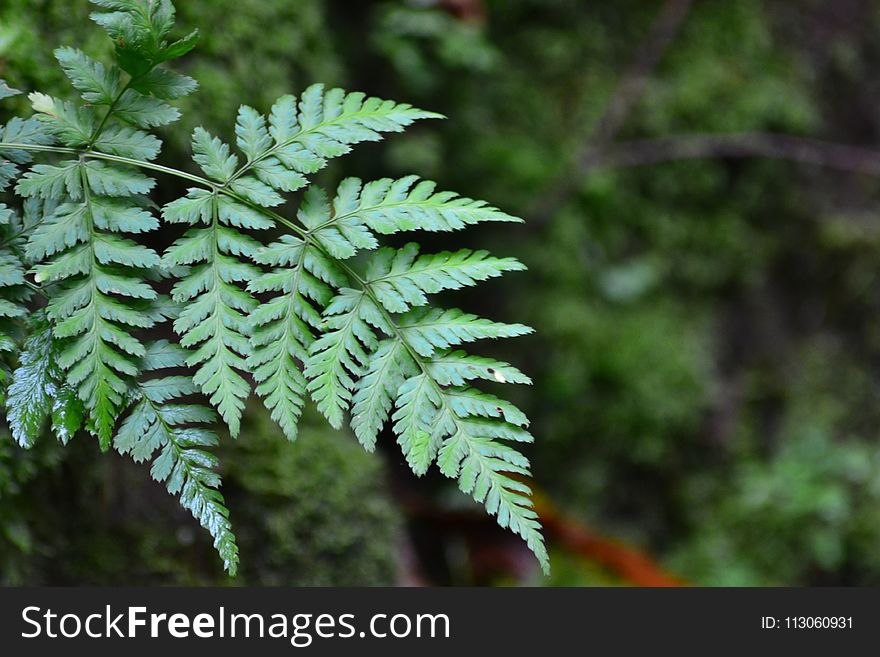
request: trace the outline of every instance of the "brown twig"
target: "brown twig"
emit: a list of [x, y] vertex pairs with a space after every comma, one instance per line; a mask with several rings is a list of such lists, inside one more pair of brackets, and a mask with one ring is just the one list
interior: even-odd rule
[[598, 121], [562, 178], [546, 192], [526, 214], [536, 226], [553, 217], [586, 174], [598, 169], [642, 166], [678, 160], [725, 158], [763, 158], [778, 159], [876, 176], [880, 176], [880, 151], [800, 136], [764, 132], [721, 134], [686, 134], [613, 143], [625, 120], [643, 93], [651, 74], [674, 39], [692, 4], [691, 0], [668, 0], [661, 9], [642, 47], [609, 99]]
[[[532, 481], [514, 475], [514, 479], [530, 483], [535, 510], [541, 519], [549, 543], [586, 562], [600, 565], [629, 585], [648, 587], [668, 587], [689, 585], [686, 581], [668, 571], [648, 553], [614, 538], [600, 534], [577, 519], [562, 512], [545, 493], [538, 489]], [[470, 547], [470, 559], [478, 579], [487, 572], [494, 576], [503, 573], [509, 576], [523, 576], [534, 569], [535, 563], [522, 542], [512, 535], [497, 532], [497, 526], [489, 516], [470, 510], [451, 510], [436, 506], [423, 498], [410, 494], [399, 494], [398, 499], [411, 517], [430, 521], [431, 527], [446, 535], [457, 534], [463, 536]]]
[[577, 184], [583, 162], [590, 159], [597, 149], [602, 149], [613, 141], [631, 111], [643, 94], [648, 81], [678, 32], [692, 5], [692, 0], [667, 0], [661, 8], [650, 29], [644, 42], [612, 93], [593, 129], [585, 141], [584, 147], [574, 155], [573, 164], [555, 186], [541, 196], [537, 204], [527, 215], [540, 218], [553, 216]]
[[686, 581], [668, 572], [648, 554], [621, 541], [598, 534], [577, 520], [562, 513], [547, 496], [538, 491], [534, 491], [533, 497], [536, 510], [549, 538], [558, 545], [587, 560], [600, 564], [632, 585], [646, 587], [674, 587], [687, 585]]
[[586, 143], [585, 153], [612, 142], [618, 133], [632, 109], [642, 96], [650, 77], [678, 32], [691, 7], [692, 0], [667, 0], [659, 12], [652, 25], [643, 45], [638, 51], [635, 58], [623, 74], [620, 81], [607, 102], [603, 111]]
[[856, 146], [785, 134], [759, 133], [710, 134], [692, 134], [621, 142], [600, 150], [594, 150], [580, 163], [579, 173], [584, 174], [596, 169], [642, 166], [677, 160], [720, 158], [766, 158], [786, 160], [842, 170], [880, 176], [880, 152]]

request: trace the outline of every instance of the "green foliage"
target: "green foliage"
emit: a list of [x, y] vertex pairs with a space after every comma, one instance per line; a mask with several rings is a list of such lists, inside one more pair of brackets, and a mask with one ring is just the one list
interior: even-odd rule
[[[214, 536], [214, 545], [231, 575], [235, 574], [238, 564], [238, 550], [228, 517], [229, 513], [219, 492], [220, 478], [214, 471], [218, 460], [204, 449], [219, 444], [217, 434], [204, 426], [215, 421], [216, 417], [212, 410], [196, 404], [181, 403], [180, 399], [198, 392], [191, 377], [169, 375], [139, 382], [133, 407], [115, 435], [114, 448], [122, 454], [130, 454], [134, 461], [139, 462], [149, 459], [158, 452], [151, 469], [152, 477], [158, 481], [165, 481], [168, 493], [180, 495], [181, 505], [190, 510], [194, 517]], [[186, 361], [185, 352], [179, 346], [163, 341], [151, 343], [143, 359], [143, 371], [150, 372], [183, 366]]]
[[[878, 540], [880, 489], [874, 472], [880, 464], [880, 453], [872, 429], [877, 417], [870, 373], [844, 355], [842, 345], [827, 340], [797, 349], [799, 366], [790, 373], [792, 379], [785, 392], [786, 410], [779, 419], [779, 428], [772, 445], [767, 445], [760, 417], [752, 414], [735, 439], [739, 460], [723, 479], [699, 473], [688, 483], [685, 491], [694, 502], [688, 510], [687, 520], [700, 527], [691, 540], [679, 542], [672, 551], [671, 563], [686, 576], [718, 586], [771, 586], [810, 578], [831, 579], [844, 568], [852, 570], [862, 582], [877, 582], [877, 554], [872, 545]], [[866, 408], [857, 418], [851, 408]], [[762, 550], [753, 549], [759, 540]], [[755, 380], [754, 389], [763, 385]]]
[[[487, 198], [528, 219], [524, 227], [490, 227], [459, 236], [398, 236], [385, 243], [423, 242], [425, 253], [468, 246], [516, 256], [529, 264], [529, 276], [509, 276], [464, 292], [465, 310], [535, 325], [535, 337], [491, 344], [492, 355], [521, 367], [536, 381], [535, 389], [500, 388], [528, 411], [538, 443], [528, 448], [538, 482], [556, 505], [601, 532], [637, 545], [694, 583], [864, 584], [877, 582], [876, 412], [878, 344], [876, 179], [762, 158], [725, 158], [588, 172], [555, 214], [537, 201], [573, 171], [570, 157], [583, 148], [635, 48], [644, 41], [660, 3], [586, 3], [579, 0], [411, 3], [374, 0], [347, 6], [323, 0], [178, 2], [178, 18], [185, 26], [224, 26], [203, 32], [198, 47], [176, 68], [199, 80], [199, 93], [170, 101], [184, 116], [162, 132], [162, 162], [188, 170], [192, 129], [198, 125], [235, 146], [234, 118], [241, 102], [267, 113], [277, 97], [317, 80], [429, 107], [455, 118], [445, 129], [421, 126], [335, 161], [313, 179], [329, 190], [346, 175], [399, 178], [413, 171], [468, 196]], [[618, 134], [617, 141], [675, 137], [676, 133], [781, 132], [857, 144], [871, 144], [879, 129], [874, 86], [866, 81], [880, 61], [871, 40], [880, 19], [869, 3], [810, 3], [793, 13], [787, 3], [695, 3]], [[0, 439], [0, 477], [23, 470], [27, 476], [0, 484], [0, 579], [22, 583], [214, 582], [207, 533], [188, 543], [197, 527], [138, 468], [114, 457], [95, 459], [91, 440], [63, 448], [43, 438], [27, 453]], [[240, 441], [221, 440], [224, 487], [243, 553], [238, 582], [255, 583], [264, 553], [274, 555], [273, 582], [357, 582], [358, 566], [332, 556], [340, 553], [326, 501], [360, 497], [333, 472], [373, 472], [350, 448], [324, 468], [316, 465], [318, 447], [360, 446], [342, 432], [319, 431], [307, 407], [294, 445], [264, 436], [245, 410]], [[97, 61], [108, 63], [114, 43], [89, 25], [87, 2], [8, 0], [0, 3], [0, 61], [11, 86], [69, 99], [69, 83], [46, 44], [74, 44]], [[419, 563], [431, 581], [473, 582], [474, 560], [461, 558], [459, 533], [416, 522], [410, 525]], [[542, 584], [618, 584], [557, 544], [552, 555], [555, 578]], [[808, 393], [794, 393], [805, 348], [827, 338], [840, 342], [815, 367], [840, 376]], [[356, 533], [344, 513], [335, 528], [366, 551], [394, 553], [379, 537], [382, 518], [365, 518]], [[237, 475], [250, 463], [285, 476], [284, 485], [266, 474], [262, 489], [303, 486], [282, 499], [243, 488]], [[163, 203], [180, 196], [195, 182], [161, 175], [152, 194]], [[441, 484], [410, 482], [435, 505], [466, 504]], [[158, 250], [180, 235], [172, 227], [136, 238]], [[28, 117], [26, 95], [9, 97], [0, 108]], [[841, 419], [829, 424], [823, 415], [829, 397], [841, 407]], [[60, 454], [76, 481], [50, 468]], [[25, 573], [8, 558], [30, 549]], [[0, 360], [11, 376], [17, 360], [11, 351]], [[264, 375], [284, 382], [285, 372], [266, 365]], [[6, 324], [20, 346], [22, 321]], [[288, 397], [283, 385], [269, 384], [277, 400]], [[477, 371], [495, 388], [494, 375], [480, 365]], [[248, 449], [253, 441], [263, 442], [263, 458]], [[304, 566], [284, 573], [285, 558]], [[56, 166], [71, 156], [38, 159]], [[287, 295], [270, 299], [281, 310]], [[292, 537], [281, 547], [269, 537]], [[272, 291], [253, 294], [264, 304]], [[431, 530], [430, 546], [418, 543]]]
[[[367, 182], [347, 177], [332, 199], [307, 178], [356, 145], [400, 132], [417, 120], [442, 117], [410, 106], [318, 84], [275, 101], [266, 117], [247, 105], [240, 108], [235, 126], [237, 151], [199, 126], [193, 132], [191, 152], [203, 176], [155, 165], [162, 143], [150, 130], [176, 121], [181, 113], [169, 103], [195, 90], [195, 82], [165, 66], [194, 48], [197, 33], [172, 41], [175, 11], [170, 1], [92, 0], [102, 9], [91, 16], [111, 37], [116, 56], [109, 66], [73, 48], [58, 48], [55, 56], [81, 102], [34, 92], [29, 97], [37, 119], [9, 121], [0, 137], [0, 184], [18, 180], [15, 192], [29, 203], [45, 204], [21, 254], [9, 258], [8, 288], [19, 288], [27, 265], [46, 311], [36, 316], [10, 388], [9, 421], [19, 444], [30, 447], [49, 413], [60, 439], [66, 442], [78, 426], [74, 406], [103, 451], [112, 447], [138, 462], [153, 458], [152, 473], [209, 531], [229, 573], [237, 572], [238, 552], [216, 472], [217, 460], [204, 449], [218, 444], [212, 409], [183, 399], [202, 393], [236, 438], [252, 383], [289, 439], [294, 440], [307, 392], [333, 427], [341, 428], [347, 412], [360, 442], [371, 451], [383, 426], [389, 422], [410, 465], [419, 476], [433, 464], [530, 545], [545, 572], [549, 562], [528, 488], [529, 462], [510, 443], [531, 442], [527, 418], [514, 405], [468, 385], [474, 379], [525, 384], [530, 381], [508, 365], [450, 349], [479, 339], [515, 337], [532, 331], [523, 325], [493, 322], [458, 310], [429, 307], [429, 295], [467, 287], [524, 267], [517, 261], [470, 250], [419, 255], [418, 245], [380, 248], [378, 236], [407, 231], [455, 231], [482, 222], [511, 222], [519, 220], [483, 202], [436, 190], [434, 183], [411, 176]], [[156, 171], [192, 182], [187, 194], [164, 205], [162, 221], [189, 226], [160, 257], [143, 239], [160, 228], [150, 197]], [[284, 195], [307, 186], [295, 222], [276, 211], [290, 199]], [[59, 159], [19, 172], [34, 152], [55, 153]], [[171, 319], [180, 344], [151, 339]], [[266, 246], [261, 232], [281, 227], [290, 231]], [[1, 314], [13, 319], [27, 312], [12, 302]], [[170, 298], [159, 293], [162, 278], [174, 280]], [[363, 274], [353, 256], [370, 251]], [[180, 373], [155, 374], [172, 367]]]
[[65, 382], [62, 371], [58, 366], [51, 326], [44, 313], [40, 312], [33, 315], [28, 323], [26, 341], [19, 357], [20, 365], [15, 371], [7, 393], [8, 415], [7, 419], [13, 435], [20, 446], [30, 449], [42, 432], [44, 419], [51, 417], [52, 431], [65, 445], [81, 427], [83, 415], [82, 403], [77, 396], [75, 389]]

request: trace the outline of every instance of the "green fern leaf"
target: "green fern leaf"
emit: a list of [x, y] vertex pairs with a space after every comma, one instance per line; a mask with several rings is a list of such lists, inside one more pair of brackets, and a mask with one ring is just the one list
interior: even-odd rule
[[79, 147], [88, 144], [98, 125], [98, 116], [93, 108], [85, 107], [79, 107], [68, 101], [63, 101], [35, 91], [28, 96], [39, 120], [43, 121], [48, 131], [68, 147]]
[[[152, 190], [155, 184], [155, 180], [131, 168], [118, 165], [109, 166], [99, 161], [85, 162], [86, 175], [90, 189], [97, 196], [114, 196], [125, 197], [146, 194]], [[68, 190], [70, 197], [74, 195]]]
[[121, 88], [121, 78], [119, 69], [115, 67], [106, 68], [103, 64], [94, 60], [78, 49], [63, 47], [55, 50], [55, 56], [66, 75], [76, 89], [80, 91], [84, 101], [96, 105], [111, 105], [117, 97]]
[[65, 444], [80, 427], [82, 422], [81, 404], [70, 387], [63, 383], [64, 377], [56, 362], [56, 349], [49, 323], [43, 313], [36, 313], [28, 323], [28, 338], [19, 359], [20, 365], [14, 372], [7, 399], [7, 419], [13, 436], [20, 446], [29, 448], [33, 446], [40, 434], [47, 418], [51, 415], [53, 428], [61, 441]]
[[27, 178], [26, 190], [30, 195], [72, 200], [58, 206], [31, 234], [26, 249], [27, 257], [39, 263], [34, 268], [36, 282], [64, 283], [51, 294], [47, 311], [56, 337], [62, 341], [57, 362], [66, 370], [70, 385], [75, 386], [91, 417], [91, 424], [105, 449], [109, 446], [118, 413], [127, 389], [126, 378], [137, 375], [135, 359], [144, 353], [138, 338], [131, 336], [131, 328], [148, 328], [154, 322], [138, 304], [142, 300], [155, 298], [155, 292], [134, 273], [138, 268], [147, 269], [156, 267], [160, 259], [153, 251], [117, 234], [156, 226], [155, 221], [128, 199], [93, 196], [93, 188], [103, 191], [119, 190], [120, 186], [151, 187], [151, 180], [124, 169], [113, 173], [111, 165], [91, 166], [81, 161], [75, 164], [81, 184], [66, 183], [58, 186], [56, 177], [35, 174]]
[[273, 142], [268, 130], [266, 119], [252, 107], [242, 106], [239, 111], [235, 129], [238, 146], [250, 162], [256, 160], [272, 146]]
[[351, 426], [361, 444], [369, 451], [374, 451], [378, 433], [387, 421], [395, 398], [403, 382], [416, 373], [416, 365], [402, 341], [390, 339], [381, 342], [375, 352], [371, 355], [367, 371], [357, 382], [352, 400], [351, 419]]
[[484, 503], [488, 512], [496, 516], [498, 524], [521, 536], [536, 556], [545, 572], [549, 572], [549, 559], [540, 530], [540, 522], [529, 497], [531, 492], [528, 486], [513, 478], [509, 474], [528, 476], [528, 461], [516, 451], [492, 439], [468, 432], [460, 428], [446, 440], [440, 452], [441, 469], [449, 476], [458, 478], [461, 490], [471, 495], [476, 501]]
[[[11, 209], [0, 203], [0, 262], [0, 354], [16, 354], [19, 350], [18, 345], [21, 339], [23, 319], [30, 313], [26, 305], [32, 295], [25, 279], [25, 265], [22, 261], [22, 236], [30, 226], [30, 220], [39, 202], [31, 200], [25, 203], [25, 215], [23, 219]], [[12, 371], [6, 358], [0, 358], [0, 402], [6, 402], [6, 386], [12, 377]], [[25, 323], [24, 333], [26, 337], [28, 325]]]
[[[220, 477], [214, 472], [218, 460], [204, 449], [218, 444], [218, 436], [203, 426], [217, 419], [210, 409], [194, 404], [180, 402], [180, 398], [192, 396], [196, 391], [191, 378], [180, 376], [165, 376], [139, 382], [134, 393], [136, 400], [128, 416], [121, 425], [114, 441], [114, 447], [121, 455], [129, 454], [137, 463], [150, 459], [158, 452], [151, 470], [154, 479], [165, 482], [170, 494], [180, 494], [180, 501], [214, 538], [214, 545], [230, 575], [235, 575], [239, 560], [238, 550], [223, 498], [219, 491]], [[164, 340], [150, 344], [143, 358], [143, 371], [150, 372], [184, 365], [187, 353]]]
[[115, 107], [115, 117], [138, 128], [151, 128], [168, 125], [177, 121], [180, 117], [180, 113], [177, 109], [165, 102], [152, 96], [142, 94], [134, 89], [128, 89], [119, 99]]
[[331, 257], [342, 260], [350, 258], [356, 254], [359, 249], [373, 249], [379, 244], [369, 232], [359, 231], [352, 225], [340, 221], [340, 215], [334, 215], [327, 194], [318, 186], [312, 186], [307, 189], [297, 216], [299, 220], [309, 231], [310, 237], [316, 241]]
[[314, 339], [314, 332], [322, 326], [321, 311], [334, 295], [331, 286], [337, 288], [345, 284], [345, 277], [332, 262], [325, 259], [318, 250], [289, 235], [280, 241], [260, 250], [256, 258], [260, 264], [276, 267], [271, 272], [264, 274], [249, 284], [249, 289], [253, 294], [276, 293], [274, 297], [254, 310], [250, 316], [254, 331], [251, 341], [253, 352], [247, 361], [257, 383], [256, 391], [290, 440], [295, 440], [306, 391], [306, 383], [301, 364], [305, 362]]
[[438, 429], [445, 428], [445, 423], [440, 421], [438, 413], [443, 401], [438, 387], [426, 373], [422, 372], [405, 380], [397, 390], [396, 409], [392, 417], [394, 421], [393, 429], [408, 463], [417, 475], [425, 474], [439, 447], [438, 442], [435, 438]]
[[[153, 164], [162, 144], [149, 130], [176, 121], [181, 115], [169, 102], [195, 90], [196, 82], [163, 66], [193, 48], [197, 32], [171, 41], [175, 12], [172, 0], [92, 0], [101, 10], [91, 16], [113, 39], [115, 63], [104, 64], [73, 48], [58, 48], [56, 58], [82, 100], [73, 102], [39, 93], [30, 94], [35, 119], [13, 119], [0, 128], [0, 192], [17, 180], [16, 193], [25, 200], [23, 217], [0, 203], [0, 352], [15, 353], [22, 333], [28, 336], [14, 374], [0, 358], [0, 383], [11, 375], [7, 415], [18, 443], [31, 446], [48, 418], [62, 443], [84, 425], [106, 450], [111, 444], [137, 461], [153, 460], [151, 472], [208, 529], [228, 571], [234, 574], [239, 558], [213, 457], [205, 448], [217, 444], [214, 410], [185, 399], [203, 392], [236, 437], [253, 375], [256, 392], [292, 441], [308, 394], [334, 427], [340, 427], [347, 412], [358, 440], [370, 451], [388, 422], [413, 472], [422, 476], [434, 463], [508, 528], [524, 538], [546, 571], [547, 554], [523, 478], [529, 476], [529, 462], [514, 446], [531, 440], [526, 416], [511, 403], [471, 386], [472, 382], [531, 383], [510, 364], [452, 349], [479, 339], [511, 337], [532, 332], [526, 325], [496, 323], [455, 309], [430, 308], [429, 295], [470, 286], [524, 267], [517, 261], [467, 249], [420, 255], [417, 244], [382, 249], [376, 236], [406, 231], [453, 231], [476, 223], [521, 221], [484, 202], [437, 191], [434, 183], [411, 176], [365, 183], [355, 178], [343, 179], [332, 198], [315, 185], [307, 188], [294, 221], [272, 210], [285, 204], [285, 194], [308, 186], [308, 177], [360, 142], [376, 141], [419, 120], [441, 116], [406, 105], [316, 85], [276, 101], [267, 116], [245, 104], [235, 122], [236, 151], [200, 127], [192, 135], [193, 158], [205, 177]], [[160, 228], [148, 197], [155, 184], [141, 169], [169, 173], [194, 183], [184, 196], [165, 205], [161, 213], [166, 223], [186, 225], [161, 258], [138, 240]], [[171, 319], [180, 345], [161, 341], [143, 345], [143, 332]], [[45, 309], [26, 320], [31, 286], [48, 299]], [[265, 247], [253, 234], [280, 225], [292, 229]], [[34, 151], [56, 152], [58, 160], [31, 166]], [[170, 299], [157, 293], [156, 285], [166, 278], [175, 278]], [[0, 99], [19, 93], [0, 81]], [[365, 274], [354, 257], [367, 251]], [[37, 286], [25, 280], [27, 266]]]
[[182, 39], [169, 43], [167, 39], [175, 20], [175, 9], [170, 0], [155, 0], [147, 4], [134, 0], [91, 0], [94, 4], [112, 11], [108, 12], [96, 12], [91, 15], [92, 20], [105, 29], [115, 44], [116, 56], [120, 67], [135, 78], [140, 78], [151, 72], [156, 66], [166, 61], [182, 56], [191, 50], [197, 42], [198, 32], [194, 31]]
[[162, 215], [165, 220], [172, 223], [182, 223], [195, 224], [199, 223], [210, 224], [212, 220], [213, 212], [214, 197], [210, 191], [198, 188], [190, 188], [185, 196], [180, 198], [165, 205], [162, 211]]
[[159, 139], [149, 133], [124, 125], [112, 125], [105, 128], [94, 142], [94, 148], [99, 151], [110, 154], [135, 160], [150, 161], [157, 157], [161, 148], [161, 143]]
[[440, 352], [431, 357], [427, 364], [431, 376], [441, 385], [462, 386], [468, 381], [479, 379], [501, 383], [532, 384], [531, 379], [509, 364], [489, 358], [470, 355], [461, 350]]
[[16, 194], [28, 198], [57, 199], [62, 198], [65, 194], [73, 200], [80, 200], [82, 196], [82, 183], [78, 161], [66, 161], [57, 166], [40, 164], [34, 165], [18, 182], [16, 186]]
[[151, 95], [162, 100], [176, 100], [191, 94], [198, 88], [198, 83], [192, 78], [166, 68], [158, 67], [134, 80], [131, 85], [133, 89], [147, 95]]
[[499, 276], [508, 271], [518, 271], [526, 268], [514, 258], [493, 258], [485, 251], [462, 250], [455, 253], [445, 252], [417, 257], [419, 246], [413, 242], [398, 250], [386, 247], [374, 254], [368, 267], [366, 281], [382, 305], [391, 312], [398, 313], [406, 312], [415, 306], [422, 306], [428, 303], [427, 294], [474, 285], [479, 281]]
[[412, 347], [423, 357], [431, 357], [436, 349], [446, 349], [460, 344], [488, 338], [505, 338], [521, 336], [532, 332], [532, 328], [519, 324], [507, 324], [495, 322], [453, 309], [420, 308], [410, 311], [400, 319], [400, 331]]
[[344, 413], [348, 410], [355, 387], [355, 381], [369, 363], [369, 354], [379, 345], [374, 329], [390, 332], [390, 328], [372, 299], [364, 292], [344, 288], [329, 304], [324, 312], [323, 333], [310, 347], [310, 355], [306, 363], [305, 374], [309, 380], [308, 389], [318, 408], [336, 429], [342, 426]]
[[220, 182], [227, 182], [234, 175], [238, 165], [238, 158], [230, 150], [229, 146], [200, 127], [197, 127], [193, 134], [192, 145], [194, 154], [193, 158], [207, 176]]
[[[46, 128], [45, 123], [36, 119], [22, 120], [16, 116], [5, 125], [0, 125], [0, 191], [5, 190], [20, 174], [19, 165], [29, 164], [32, 160], [31, 153], [20, 148], [4, 148], [3, 143], [39, 146], [44, 146], [52, 143], [53, 137]], [[0, 89], [9, 89], [1, 79], [0, 81]], [[19, 93], [14, 94], [8, 92], [5, 97]]]
[[268, 185], [262, 182], [257, 178], [246, 176], [232, 181], [229, 186], [233, 192], [253, 204], [269, 208], [284, 204], [284, 198], [277, 193]]
[[[241, 413], [251, 388], [240, 372], [247, 372], [246, 359], [251, 351], [249, 339], [251, 331], [248, 316], [258, 305], [255, 299], [239, 286], [248, 284], [262, 273], [255, 267], [239, 258], [254, 258], [261, 244], [237, 231], [235, 227], [257, 229], [271, 227], [272, 223], [248, 207], [217, 193], [206, 194], [198, 190], [190, 190], [185, 198], [169, 203], [163, 210], [163, 217], [170, 222], [208, 223], [208, 227], [192, 228], [167, 250], [163, 257], [163, 266], [168, 269], [182, 265], [195, 265], [189, 275], [177, 283], [171, 293], [174, 301], [185, 306], [173, 324], [183, 346], [193, 349], [188, 361], [189, 366], [199, 366], [194, 379], [218, 410], [235, 437], [238, 433]], [[193, 139], [194, 156], [207, 175], [219, 178], [230, 178], [238, 161], [227, 146], [201, 129], [196, 129]]]
[[418, 176], [408, 176], [397, 180], [383, 179], [364, 184], [358, 179], [351, 178], [343, 181], [337, 192], [337, 221], [349, 221], [361, 224], [380, 234], [390, 234], [402, 231], [422, 230], [435, 232], [459, 230], [469, 225], [485, 222], [522, 222], [519, 218], [507, 214], [481, 201], [460, 197], [452, 192], [435, 192], [436, 184], [430, 181], [419, 181]]
[[449, 477], [458, 479], [461, 490], [485, 505], [488, 512], [495, 515], [500, 525], [520, 535], [535, 554], [544, 570], [550, 568], [537, 514], [533, 511], [529, 487], [509, 475], [529, 476], [529, 464], [527, 458], [500, 440], [531, 441], [531, 436], [518, 426], [529, 423], [517, 408], [492, 396], [471, 388], [442, 388], [424, 371], [408, 380], [399, 388], [394, 429], [408, 462], [417, 474], [422, 474], [436, 457], [442, 472]]
[[[281, 97], [273, 106], [267, 120], [251, 108], [245, 107], [240, 111], [237, 126], [239, 144], [248, 159], [248, 163], [233, 175], [237, 178], [252, 170], [266, 184], [289, 192], [304, 185], [302, 174], [313, 173], [326, 166], [327, 159], [346, 154], [354, 144], [366, 141], [378, 141], [384, 132], [399, 132], [416, 120], [443, 117], [438, 114], [416, 109], [409, 105], [369, 98], [360, 92], [348, 93], [340, 89], [325, 90], [323, 85], [315, 84], [306, 89], [299, 100], [290, 95]], [[287, 169], [292, 175], [281, 174], [281, 168]]]
[[[55, 169], [34, 169], [19, 183], [19, 193], [62, 202], [30, 236], [26, 254], [37, 263], [34, 268], [36, 282], [52, 283], [48, 308], [55, 336], [62, 341], [58, 361], [90, 413], [89, 427], [98, 435], [102, 449], [109, 447], [117, 417], [125, 402], [132, 378], [138, 376], [138, 361], [145, 349], [131, 329], [150, 328], [163, 314], [147, 305], [158, 296], [145, 278], [160, 262], [155, 252], [121, 235], [154, 231], [159, 224], [135, 196], [151, 191], [153, 180], [127, 167], [80, 158]], [[140, 128], [166, 124], [178, 118], [178, 111], [150, 92], [150, 84], [182, 82], [178, 76], [148, 76], [169, 47], [165, 41], [175, 16], [171, 2], [161, 1], [146, 7], [139, 3], [110, 2], [96, 3], [114, 12], [92, 16], [115, 38], [118, 66], [106, 67], [77, 50], [63, 47], [55, 53], [63, 69], [88, 105], [79, 106], [40, 94], [31, 94], [32, 105], [51, 133], [69, 147], [89, 147], [98, 152], [148, 162], [157, 156], [162, 142]], [[68, 429], [72, 418], [59, 409], [53, 414], [60, 431]], [[121, 69], [134, 77], [123, 87]], [[94, 106], [108, 107], [100, 118]], [[147, 94], [135, 88], [138, 81]]]

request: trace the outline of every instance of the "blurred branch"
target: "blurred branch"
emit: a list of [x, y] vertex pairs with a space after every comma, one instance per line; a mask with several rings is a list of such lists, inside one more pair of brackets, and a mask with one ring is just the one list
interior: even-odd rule
[[880, 151], [799, 136], [764, 132], [724, 134], [688, 134], [613, 143], [632, 109], [643, 95], [648, 81], [681, 27], [692, 5], [692, 0], [667, 0], [660, 10], [642, 46], [611, 95], [601, 115], [583, 146], [575, 155], [565, 173], [526, 213], [535, 227], [554, 216], [579, 185], [583, 176], [597, 169], [641, 166], [686, 159], [743, 158], [767, 158], [791, 161], [858, 173], [880, 176]]
[[621, 128], [632, 109], [643, 95], [648, 81], [672, 42], [690, 9], [693, 0], [667, 0], [664, 4], [651, 27], [646, 39], [610, 97], [587, 142], [588, 146], [582, 151], [581, 156], [587, 156], [594, 148], [600, 148], [614, 139]]
[[646, 587], [673, 587], [686, 585], [685, 581], [667, 572], [649, 555], [619, 541], [597, 534], [575, 519], [567, 516], [558, 510], [548, 497], [539, 491], [534, 491], [535, 509], [539, 515], [550, 540], [584, 559], [600, 564], [632, 585]]
[[[689, 585], [686, 581], [668, 572], [651, 555], [621, 541], [598, 533], [579, 520], [562, 512], [546, 493], [536, 487], [534, 481], [520, 476], [513, 476], [532, 488], [534, 507], [540, 518], [549, 544], [554, 549], [561, 549], [585, 562], [598, 565], [630, 585], [646, 587], [671, 587]], [[519, 579], [535, 569], [535, 562], [523, 543], [514, 537], [497, 531], [497, 527], [491, 518], [469, 510], [442, 508], [413, 492], [397, 492], [396, 497], [411, 518], [429, 521], [431, 527], [442, 535], [460, 535], [469, 546], [470, 560], [476, 582], [489, 581], [500, 573]], [[420, 584], [426, 581], [411, 560], [405, 572], [405, 581]]]
[[486, 8], [483, 0], [439, 0], [438, 6], [453, 15], [459, 20], [477, 22], [482, 23], [486, 18]]
[[648, 81], [681, 27], [691, 8], [692, 0], [666, 0], [654, 21], [642, 45], [612, 93], [584, 146], [574, 157], [573, 166], [568, 169], [566, 175], [547, 193], [542, 195], [538, 203], [528, 215], [547, 218], [554, 215], [576, 186], [583, 163], [589, 160], [597, 149], [602, 149], [613, 141], [632, 109], [643, 95]]
[[773, 133], [736, 133], [732, 134], [694, 134], [629, 141], [615, 144], [605, 149], [591, 151], [579, 164], [578, 172], [583, 175], [595, 169], [643, 166], [675, 160], [725, 158], [766, 158], [787, 160], [853, 172], [880, 176], [880, 152], [855, 146], [790, 135]]

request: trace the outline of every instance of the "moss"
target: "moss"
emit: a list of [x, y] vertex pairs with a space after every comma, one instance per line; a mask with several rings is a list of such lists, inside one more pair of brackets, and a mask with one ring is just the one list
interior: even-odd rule
[[254, 406], [246, 417], [244, 434], [235, 444], [228, 440], [222, 456], [225, 467], [224, 488], [242, 549], [241, 576], [231, 581], [222, 572], [206, 534], [161, 486], [150, 480], [147, 469], [114, 454], [101, 455], [91, 440], [77, 440], [61, 451], [47, 435], [33, 452], [23, 452], [7, 440], [0, 442], [0, 584], [257, 585], [390, 585], [396, 580], [396, 550], [401, 520], [386, 490], [383, 464], [377, 456], [364, 453], [353, 437], [322, 428], [314, 419], [304, 424], [300, 441], [290, 445], [261, 408]]
[[243, 428], [242, 437], [222, 456], [230, 468], [226, 477], [227, 500], [233, 512], [243, 556], [242, 576], [248, 582], [276, 585], [369, 585], [392, 584], [395, 580], [396, 544], [401, 521], [384, 488], [384, 470], [378, 457], [365, 453], [352, 437], [329, 429], [316, 418], [304, 419], [297, 442], [290, 444], [264, 413], [252, 413]]

